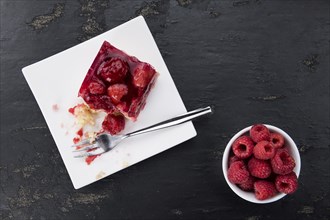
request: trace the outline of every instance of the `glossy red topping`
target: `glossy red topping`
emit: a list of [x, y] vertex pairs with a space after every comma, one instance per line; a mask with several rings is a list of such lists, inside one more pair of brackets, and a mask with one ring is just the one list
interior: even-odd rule
[[88, 105], [93, 109], [106, 111], [108, 113], [121, 112], [126, 117], [132, 120], [136, 120], [140, 112], [143, 108], [146, 102], [146, 98], [155, 81], [157, 74], [154, 68], [150, 64], [140, 61], [136, 58], [128, 55], [124, 52], [116, 48], [109, 43], [105, 41], [99, 51], [84, 80], [79, 91], [79, 96], [83, 98]]

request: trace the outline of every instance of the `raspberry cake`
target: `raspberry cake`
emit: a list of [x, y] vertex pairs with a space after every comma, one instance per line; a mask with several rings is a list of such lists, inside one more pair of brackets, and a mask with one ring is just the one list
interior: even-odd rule
[[96, 110], [102, 110], [110, 114], [121, 114], [130, 120], [135, 121], [146, 103], [146, 99], [150, 91], [154, 84], [158, 74], [154, 68], [148, 63], [140, 61], [136, 57], [127, 55], [126, 53], [118, 49], [106, 41], [104, 41], [81, 86], [79, 92], [79, 96], [83, 98], [90, 108]]
[[[78, 94], [85, 102], [69, 109], [69, 112], [73, 114], [76, 118], [76, 123], [81, 127], [73, 141], [78, 142], [84, 137], [89, 137], [93, 135], [94, 139], [96, 134], [104, 131], [114, 135], [123, 130], [125, 126], [125, 118], [136, 121], [140, 112], [145, 106], [147, 97], [156, 80], [158, 74], [154, 68], [148, 63], [140, 61], [136, 57], [127, 55], [126, 53], [118, 49], [105, 40], [100, 49], [86, 75], [83, 81]], [[106, 115], [102, 123], [102, 127], [101, 131], [95, 132], [83, 132], [85, 125], [94, 125], [94, 116], [99, 111], [105, 112]], [[85, 159], [88, 165], [98, 156], [90, 156]]]

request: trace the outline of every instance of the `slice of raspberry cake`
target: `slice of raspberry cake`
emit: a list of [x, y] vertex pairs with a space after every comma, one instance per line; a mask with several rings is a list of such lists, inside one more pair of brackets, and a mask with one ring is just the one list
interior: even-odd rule
[[110, 114], [121, 114], [130, 120], [135, 121], [146, 103], [146, 99], [156, 79], [158, 74], [154, 68], [148, 63], [140, 61], [135, 57], [129, 55], [115, 47], [106, 41], [104, 41], [83, 82], [79, 91], [79, 96], [83, 98], [90, 108], [96, 110], [102, 110]]

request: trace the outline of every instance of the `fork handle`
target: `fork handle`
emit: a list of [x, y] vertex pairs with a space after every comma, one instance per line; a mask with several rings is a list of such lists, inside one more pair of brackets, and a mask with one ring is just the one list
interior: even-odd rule
[[126, 137], [129, 137], [141, 134], [166, 128], [181, 124], [186, 122], [203, 115], [210, 113], [212, 113], [212, 109], [209, 105], [208, 107], [202, 108], [197, 109], [183, 114], [175, 117], [156, 124], [130, 133], [126, 134]]

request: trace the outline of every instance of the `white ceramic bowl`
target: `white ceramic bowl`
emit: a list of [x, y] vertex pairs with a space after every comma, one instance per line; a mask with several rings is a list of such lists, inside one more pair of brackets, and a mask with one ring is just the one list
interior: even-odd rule
[[[250, 130], [252, 126], [250, 126], [243, 129], [233, 136], [227, 145], [223, 154], [222, 165], [222, 166], [224, 177], [229, 186], [237, 195], [246, 200], [250, 202], [256, 203], [263, 204], [274, 202], [286, 196], [287, 195], [283, 193], [279, 193], [275, 196], [271, 198], [264, 200], [257, 200], [253, 192], [248, 192], [241, 190], [238, 186], [234, 184], [229, 181], [227, 176], [228, 166], [228, 161], [231, 150], [231, 147], [234, 141], [239, 137], [245, 134], [249, 134], [249, 130]], [[274, 126], [265, 124], [266, 127], [272, 132], [276, 132], [280, 134], [284, 137], [285, 141], [285, 145], [289, 149], [290, 155], [294, 158], [296, 165], [294, 169], [295, 174], [296, 172], [297, 177], [299, 177], [301, 167], [301, 163], [300, 156], [298, 149], [295, 143], [292, 139], [287, 133], [280, 129]]]

